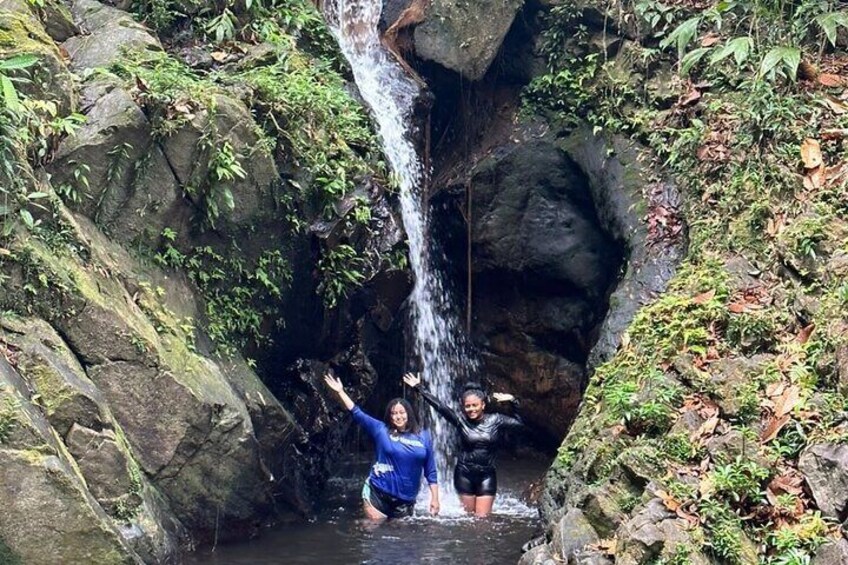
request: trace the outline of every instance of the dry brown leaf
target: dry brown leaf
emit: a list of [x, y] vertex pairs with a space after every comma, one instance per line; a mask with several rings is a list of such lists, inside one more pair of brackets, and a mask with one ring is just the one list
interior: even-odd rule
[[766, 443], [774, 439], [783, 427], [790, 421], [790, 415], [785, 415], [779, 418], [774, 417], [770, 418], [763, 430], [760, 439], [761, 443]]
[[11, 256], [12, 254], [12, 252], [7, 249], [3, 248], [0, 247], [0, 256]]
[[785, 389], [785, 390], [778, 400], [776, 401], [774, 409], [775, 417], [780, 418], [790, 413], [800, 401], [800, 395], [801, 391], [799, 387], [795, 385], [791, 385]]
[[800, 330], [796, 338], [799, 344], [805, 344], [809, 339], [815, 328], [815, 324], [811, 323], [805, 327]]
[[225, 52], [219, 51], [214, 51], [210, 54], [211, 58], [217, 62], [222, 62], [226, 60], [228, 58], [229, 54]]
[[703, 304], [709, 301], [714, 297], [716, 293], [715, 288], [700, 294], [693, 298], [692, 302], [695, 304]]
[[748, 308], [746, 304], [737, 302], [735, 302], [728, 305], [728, 310], [733, 313], [741, 313], [745, 312]]
[[701, 92], [694, 88], [692, 88], [688, 93], [680, 98], [679, 103], [680, 106], [686, 106], [695, 102], [701, 98]]
[[720, 40], [720, 36], [714, 33], [710, 33], [706, 35], [701, 39], [701, 47], [709, 47], [716, 44]]
[[774, 399], [781, 396], [784, 392], [786, 388], [786, 384], [783, 382], [778, 381], [767, 384], [765, 392], [766, 396]]
[[676, 499], [671, 495], [662, 490], [655, 491], [655, 495], [661, 499], [663, 503], [670, 511], [675, 512], [681, 507], [681, 502]]
[[818, 76], [818, 82], [823, 85], [829, 87], [835, 87], [842, 86], [844, 82], [842, 78], [838, 75], [827, 73], [823, 73]]
[[806, 169], [814, 169], [820, 167], [823, 163], [820, 145], [818, 141], [814, 139], [808, 138], [802, 142], [800, 150], [803, 163]]
[[712, 416], [702, 423], [691, 439], [695, 440], [710, 437], [714, 432], [719, 422], [718, 416]]
[[838, 99], [831, 96], [826, 96], [823, 100], [825, 105], [833, 112], [838, 115], [845, 114], [848, 110], [848, 105]]

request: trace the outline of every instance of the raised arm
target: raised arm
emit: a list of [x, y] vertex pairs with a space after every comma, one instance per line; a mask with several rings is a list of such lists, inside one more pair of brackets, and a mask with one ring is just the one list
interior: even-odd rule
[[351, 411], [354, 421], [361, 425], [373, 438], [381, 431], [384, 426], [382, 422], [368, 415], [358, 407], [344, 390], [343, 386], [339, 378], [333, 376], [328, 372], [324, 377], [325, 382], [330, 389], [336, 394], [338, 400], [347, 410]]
[[498, 403], [509, 403], [511, 407], [511, 415], [500, 414], [500, 422], [503, 427], [507, 429], [519, 429], [524, 427], [524, 424], [520, 416], [518, 409], [520, 404], [518, 399], [511, 394], [505, 393], [493, 393], [492, 396]]
[[456, 427], [461, 427], [461, 422], [458, 415], [452, 410], [444, 405], [433, 395], [423, 390], [420, 385], [421, 381], [420, 377], [411, 373], [406, 373], [403, 377], [403, 382], [422, 395], [425, 401], [430, 405], [443, 417]]

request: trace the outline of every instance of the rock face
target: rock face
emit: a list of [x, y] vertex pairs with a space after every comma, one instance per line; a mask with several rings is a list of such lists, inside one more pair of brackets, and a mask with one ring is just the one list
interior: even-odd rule
[[524, 415], [554, 436], [564, 431], [577, 406], [585, 377], [583, 368], [592, 330], [600, 321], [607, 291], [615, 277], [620, 260], [615, 242], [599, 227], [588, 185], [573, 161], [550, 140], [540, 139], [497, 150], [475, 167], [470, 183], [472, 190], [472, 250], [474, 275], [473, 332], [480, 337], [486, 371], [500, 387], [519, 392], [532, 408]]
[[436, 62], [472, 81], [481, 79], [493, 60], [519, 9], [524, 4], [523, 0], [470, 0], [466, 2], [456, 2], [448, 0], [431, 0], [427, 9], [424, 22], [416, 28], [414, 33], [416, 53], [419, 57]]
[[0, 401], [3, 407], [0, 411], [0, 446], [0, 490], [4, 511], [0, 516], [0, 547], [4, 547], [11, 562], [42, 564], [65, 562], [142, 564], [142, 559], [131, 548], [88, 491], [84, 480], [64, 446], [38, 408], [31, 403], [26, 383], [4, 359], [0, 356]]
[[831, 444], [817, 444], [811, 446], [801, 455], [798, 465], [799, 469], [804, 475], [814, 498], [823, 515], [827, 517], [843, 520], [848, 516], [848, 454], [848, 446]]
[[117, 61], [128, 52], [148, 50], [162, 50], [159, 41], [145, 28], [124, 11], [103, 4], [94, 0], [78, 0], [72, 3], [72, 12], [74, 17], [89, 34], [70, 37], [63, 45], [71, 57], [72, 68], [76, 71], [101, 67], [107, 67], [112, 63]]

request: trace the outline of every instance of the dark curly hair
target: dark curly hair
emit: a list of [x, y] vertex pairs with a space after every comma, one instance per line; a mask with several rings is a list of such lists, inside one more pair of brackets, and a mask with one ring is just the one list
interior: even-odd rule
[[463, 387], [462, 391], [460, 395], [461, 400], [464, 402], [468, 396], [475, 396], [482, 400], [483, 402], [487, 402], [488, 398], [486, 393], [483, 387], [480, 383], [476, 382], [467, 382]]
[[403, 431], [417, 434], [421, 431], [419, 423], [415, 413], [410, 403], [405, 399], [398, 397], [389, 401], [387, 405], [384, 418], [384, 422], [389, 429], [393, 429], [391, 414], [392, 409], [397, 405], [401, 405], [406, 410], [407, 416], [407, 423], [406, 427]]

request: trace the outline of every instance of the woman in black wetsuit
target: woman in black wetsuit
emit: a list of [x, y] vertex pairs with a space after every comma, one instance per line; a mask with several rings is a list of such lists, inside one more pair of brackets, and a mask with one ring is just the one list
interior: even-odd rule
[[[456, 412], [445, 406], [437, 399], [420, 387], [420, 377], [411, 373], [403, 375], [403, 381], [414, 390], [418, 391], [431, 406], [458, 430], [461, 440], [461, 449], [454, 473], [454, 484], [465, 510], [480, 517], [488, 516], [492, 508], [497, 488], [497, 478], [494, 464], [496, 451], [502, 441], [506, 430], [522, 428], [523, 424], [517, 414], [513, 417], [497, 413], [485, 413], [486, 395], [479, 384], [471, 383], [466, 385], [461, 396], [462, 412]], [[515, 409], [517, 401], [513, 395], [502, 393], [493, 393], [493, 398], [499, 402], [512, 402]]]

